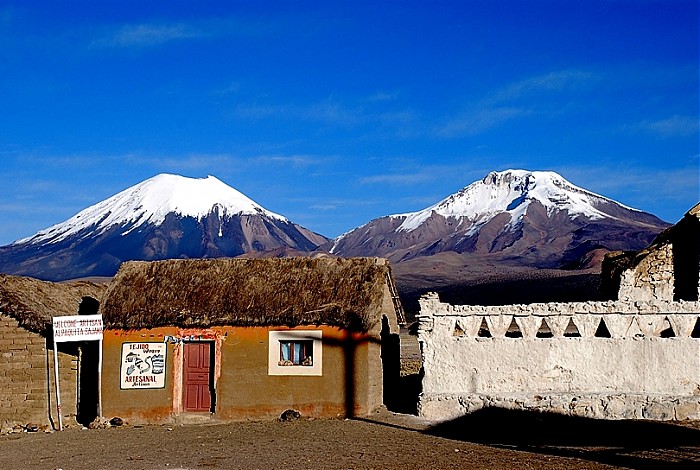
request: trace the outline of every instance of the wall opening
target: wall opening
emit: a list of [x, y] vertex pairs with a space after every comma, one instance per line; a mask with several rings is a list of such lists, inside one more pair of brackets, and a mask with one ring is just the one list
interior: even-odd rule
[[492, 337], [492, 335], [489, 329], [488, 325], [486, 321], [486, 318], [483, 318], [480, 326], [478, 332], [478, 337], [488, 337], [488, 338]]
[[[82, 425], [87, 426], [95, 420], [99, 414], [99, 379], [98, 375], [99, 365], [99, 353], [100, 341], [83, 341], [76, 344], [78, 348], [77, 393], [76, 420]], [[78, 311], [78, 315], [94, 315], [98, 313], [99, 305], [99, 301], [91, 297], [85, 297], [82, 298]]]
[[547, 320], [543, 319], [541, 323], [540, 327], [536, 334], [536, 338], [551, 338], [554, 336]]
[[691, 337], [694, 338], [700, 338], [700, 317], [698, 317], [698, 318], [693, 329], [691, 333]]
[[683, 224], [683, 230], [675, 230], [675, 236], [672, 243], [673, 256], [674, 282], [674, 300], [698, 301], [700, 285], [700, 245], [698, 242], [698, 234], [700, 234], [700, 219], [697, 217], [690, 217], [686, 216], [679, 224]]
[[601, 318], [598, 326], [594, 335], [595, 337], [604, 338], [611, 338], [612, 336], [603, 318]]
[[[384, 315], [382, 318], [382, 328], [380, 334], [380, 351], [382, 367], [383, 403], [389, 409], [394, 409], [397, 401], [401, 392], [407, 392], [400, 389], [401, 367], [401, 362], [400, 339], [399, 335], [391, 333], [388, 318]], [[417, 399], [417, 393], [415, 398]]]
[[514, 317], [511, 321], [511, 323], [508, 328], [505, 334], [506, 337], [513, 338], [522, 338], [523, 334]]
[[670, 322], [668, 318], [669, 317], [666, 317], [663, 322], [662, 330], [660, 331], [659, 336], [659, 337], [664, 338], [671, 338], [676, 337], [676, 335]]
[[568, 323], [563, 336], [566, 337], [580, 337], [583, 335], [581, 335], [579, 330], [572, 318], [570, 318]]

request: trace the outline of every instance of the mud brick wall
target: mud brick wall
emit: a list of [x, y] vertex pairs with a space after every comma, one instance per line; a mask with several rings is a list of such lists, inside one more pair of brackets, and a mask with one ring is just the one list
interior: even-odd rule
[[[53, 360], [53, 351], [49, 349], [47, 365], [47, 347], [46, 338], [21, 327], [15, 319], [0, 312], [0, 431], [5, 431], [16, 425], [25, 426], [30, 423], [42, 426], [50, 425], [49, 414], [49, 398], [51, 402], [51, 416], [58, 427], [58, 418], [55, 399]], [[75, 424], [77, 395], [76, 381], [77, 375], [77, 357], [59, 351], [59, 361], [61, 397], [64, 423]], [[50, 386], [47, 382], [47, 367], [50, 374]]]

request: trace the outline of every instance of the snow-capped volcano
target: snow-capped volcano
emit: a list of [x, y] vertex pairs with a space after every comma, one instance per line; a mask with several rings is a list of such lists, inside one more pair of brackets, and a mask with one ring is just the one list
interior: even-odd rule
[[554, 172], [544, 171], [507, 170], [500, 172], [493, 172], [433, 205], [420, 211], [382, 217], [343, 235], [326, 246], [332, 253], [344, 256], [385, 256], [397, 261], [448, 251], [460, 253], [493, 254], [540, 266], [557, 267], [571, 263], [595, 249], [640, 249], [668, 224], [655, 217], [576, 186]]
[[416, 229], [432, 215], [437, 214], [447, 218], [464, 218], [476, 226], [486, 223], [497, 214], [505, 212], [511, 215], [511, 223], [515, 224], [522, 219], [531, 203], [537, 202], [545, 208], [548, 214], [558, 211], [566, 210], [571, 217], [584, 216], [594, 220], [613, 216], [596, 209], [596, 205], [615, 202], [604, 197], [575, 186], [554, 172], [544, 171], [509, 170], [501, 172], [491, 172], [482, 180], [475, 182], [432, 206], [417, 212], [404, 214], [405, 219], [397, 230], [410, 231]]
[[56, 243], [89, 228], [93, 235], [98, 235], [115, 226], [124, 227], [123, 236], [143, 224], [161, 225], [169, 214], [201, 220], [214, 212], [221, 222], [227, 217], [238, 215], [257, 215], [289, 223], [285, 217], [268, 211], [243, 194], [213, 176], [202, 178], [191, 178], [170, 174], [159, 174], [119, 193], [80, 212], [66, 221], [47, 228], [30, 237], [16, 241], [15, 244], [46, 242]]
[[328, 239], [291, 222], [281, 215], [269, 211], [213, 176], [197, 179], [168, 174], [160, 174], [123, 191], [78, 213], [69, 219], [0, 249], [0, 270], [5, 273], [27, 275], [49, 280], [58, 280], [89, 276], [112, 276], [124, 260], [154, 260], [172, 258], [204, 258], [237, 256], [245, 253], [278, 250], [311, 251]]

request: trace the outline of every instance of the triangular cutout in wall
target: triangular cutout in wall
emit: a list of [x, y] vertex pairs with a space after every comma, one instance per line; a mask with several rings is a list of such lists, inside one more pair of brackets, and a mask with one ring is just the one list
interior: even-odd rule
[[600, 322], [597, 328], [594, 336], [596, 337], [605, 338], [611, 338], [611, 335], [603, 318], [601, 318]]
[[506, 337], [513, 338], [522, 338], [523, 334], [520, 328], [515, 319], [515, 317], [514, 316], [509, 327], [505, 334]]
[[478, 337], [486, 337], [491, 338], [492, 336], [485, 318], [482, 321], [478, 331]]
[[575, 323], [572, 317], [572, 319], [570, 319], [568, 324], [565, 330], [564, 335], [566, 337], [580, 337], [582, 336], [579, 331], [578, 328]]
[[666, 317], [663, 322], [663, 329], [659, 332], [659, 337], [664, 338], [672, 338], [677, 336], [674, 330], [673, 329], [672, 325], [668, 318], [669, 317]]
[[544, 318], [536, 335], [537, 338], [552, 338], [553, 334], [549, 325], [546, 318]]
[[691, 333], [690, 337], [695, 338], [700, 338], [700, 318], [699, 316]]

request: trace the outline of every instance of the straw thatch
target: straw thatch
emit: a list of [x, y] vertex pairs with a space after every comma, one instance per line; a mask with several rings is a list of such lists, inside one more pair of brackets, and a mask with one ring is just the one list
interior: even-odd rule
[[137, 329], [161, 326], [202, 327], [227, 325], [238, 326], [303, 325], [324, 324], [368, 332], [382, 320], [380, 310], [389, 266], [384, 260], [371, 258], [342, 259], [338, 258], [268, 258], [255, 259], [170, 260], [151, 262], [128, 262], [123, 264], [107, 291], [101, 310], [105, 322], [110, 328]]
[[84, 297], [89, 297], [99, 300], [105, 290], [105, 286], [83, 281], [64, 283], [57, 283], [42, 281], [31, 278], [0, 274], [0, 312], [16, 319], [22, 327], [40, 334], [46, 334], [52, 323], [52, 316], [78, 315], [80, 305]]

